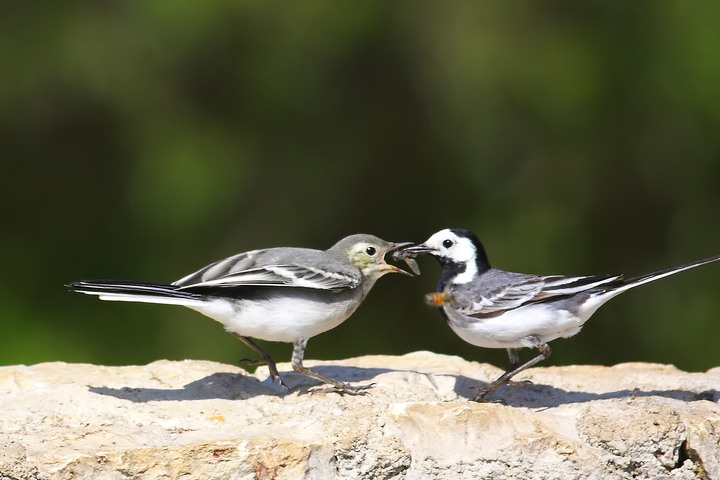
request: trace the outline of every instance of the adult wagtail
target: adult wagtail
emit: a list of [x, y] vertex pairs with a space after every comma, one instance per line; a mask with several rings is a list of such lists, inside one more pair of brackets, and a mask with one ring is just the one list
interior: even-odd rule
[[[444, 229], [434, 234], [424, 243], [394, 253], [395, 258], [413, 257], [418, 254], [430, 254], [440, 261], [442, 269], [435, 293], [426, 295], [426, 303], [438, 307], [454, 332], [468, 343], [485, 348], [506, 348], [509, 356], [510, 368], [487, 387], [474, 389], [480, 394], [474, 399], [479, 401], [488, 393], [509, 382], [513, 376], [549, 357], [551, 350], [547, 342], [560, 337], [569, 337], [578, 333], [583, 325], [599, 307], [612, 298], [631, 288], [704, 264], [720, 260], [720, 255], [624, 280], [621, 275], [569, 276], [556, 275], [544, 276], [508, 272], [491, 267], [482, 244], [474, 233], [463, 229]], [[537, 348], [540, 354], [523, 364], [519, 362], [518, 349], [523, 347]]]
[[[266, 363], [272, 378], [286, 388], [271, 357], [250, 338], [293, 343], [292, 366], [295, 371], [332, 385], [328, 390], [357, 395], [372, 385], [354, 386], [329, 378], [303, 366], [304, 352], [309, 338], [338, 326], [356, 310], [379, 278], [390, 272], [412, 274], [385, 262], [384, 256], [411, 243], [390, 243], [372, 235], [357, 234], [346, 237], [325, 251], [302, 248], [272, 248], [249, 251], [216, 262], [171, 284], [101, 280], [92, 280], [69, 283], [69, 287], [76, 291], [99, 296], [102, 300], [124, 301], [179, 305], [193, 309], [219, 322], [232, 334], [252, 348], [263, 359], [253, 363]], [[409, 259], [410, 268], [415, 269], [413, 261]]]

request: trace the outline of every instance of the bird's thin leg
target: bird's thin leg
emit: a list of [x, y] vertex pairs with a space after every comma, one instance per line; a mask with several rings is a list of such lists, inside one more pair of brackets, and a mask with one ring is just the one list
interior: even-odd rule
[[[531, 367], [542, 361], [547, 359], [551, 355], [551, 350], [548, 344], [538, 340], [538, 344], [537, 347], [540, 353], [540, 354], [523, 364], [519, 366], [512, 367], [502, 375], [486, 387], [478, 388], [472, 388], [479, 393], [473, 400], [476, 401], [482, 401], [487, 394], [497, 389], [510, 381], [512, 377], [526, 369]], [[511, 357], [511, 365], [512, 363], [512, 355]]]
[[[519, 349], [513, 348], [506, 348], [509, 359], [509, 366], [507, 370], [508, 372], [514, 370], [521, 365], [519, 353]], [[506, 384], [518, 385], [529, 384], [533, 383], [527, 380], [520, 382], [515, 382], [508, 380]]]
[[519, 349], [513, 348], [506, 348], [509, 359], [509, 366], [508, 371], [513, 370], [519, 366], [520, 364]]
[[287, 390], [290, 388], [285, 384], [280, 376], [275, 363], [268, 353], [262, 349], [253, 341], [248, 337], [231, 332], [235, 336], [242, 341], [258, 354], [262, 358], [259, 360], [245, 359], [241, 361], [246, 361], [253, 365], [263, 364], [267, 364], [272, 381], [278, 381], [281, 386]]
[[307, 339], [299, 339], [294, 342], [294, 347], [292, 357], [292, 367], [297, 372], [331, 385], [332, 387], [317, 389], [313, 392], [320, 392], [324, 391], [340, 393], [340, 394], [361, 395], [365, 394], [364, 390], [371, 388], [374, 384], [358, 386], [352, 386], [346, 383], [335, 380], [320, 374], [304, 366], [303, 363], [304, 352], [307, 345]]

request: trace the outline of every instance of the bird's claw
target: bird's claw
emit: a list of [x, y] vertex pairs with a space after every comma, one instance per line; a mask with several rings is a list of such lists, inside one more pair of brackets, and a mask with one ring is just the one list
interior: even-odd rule
[[527, 386], [535, 384], [530, 380], [521, 380], [519, 381], [509, 381], [504, 384], [508, 385], [521, 387], [519, 386]]
[[502, 386], [506, 385], [513, 386], [525, 386], [534, 384], [529, 380], [515, 381], [508, 380], [500, 383], [492, 383], [484, 387], [471, 387], [471, 390], [475, 391], [477, 394], [472, 400], [476, 402], [485, 402], [485, 396], [489, 393], [496, 390]]
[[491, 390], [487, 388], [473, 387], [470, 389], [474, 391], [478, 394], [472, 398], [472, 401], [477, 402], [483, 402], [485, 401], [485, 397]]
[[[273, 383], [277, 382], [281, 387], [287, 391], [290, 391], [290, 388], [286, 385], [282, 379], [279, 374], [277, 374], [270, 369], [269, 375]], [[266, 365], [269, 363], [262, 359], [257, 359], [243, 358], [238, 361], [238, 363], [246, 363], [252, 366], [262, 365]]]
[[367, 390], [374, 387], [375, 383], [354, 386], [346, 383], [338, 383], [340, 384], [324, 387], [316, 387], [310, 390], [310, 394], [321, 393], [337, 393], [341, 395], [345, 394], [354, 396], [359, 395], [365, 395]]
[[261, 359], [244, 358], [237, 361], [241, 364], [246, 363], [252, 366], [262, 365], [267, 364], [267, 362]]
[[277, 382], [284, 390], [289, 391], [290, 391], [290, 389], [284, 382], [280, 376], [280, 375], [274, 372], [270, 371], [269, 375], [273, 383]]
[[283, 381], [281, 377], [277, 376], [278, 377], [271, 377], [273, 382], [277, 381], [281, 387], [285, 390], [289, 392], [290, 390], [290, 389]]

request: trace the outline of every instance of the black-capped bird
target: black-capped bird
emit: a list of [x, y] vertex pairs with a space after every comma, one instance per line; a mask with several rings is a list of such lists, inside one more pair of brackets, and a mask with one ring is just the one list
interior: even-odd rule
[[[513, 376], [549, 357], [551, 352], [548, 342], [560, 337], [569, 337], [578, 333], [584, 324], [599, 307], [612, 298], [632, 288], [688, 269], [719, 260], [720, 255], [624, 280], [622, 275], [566, 276], [562, 275], [545, 276], [508, 272], [491, 267], [482, 244], [474, 233], [466, 229], [443, 229], [434, 234], [424, 243], [396, 252], [395, 258], [411, 258], [418, 254], [430, 254], [440, 262], [442, 269], [435, 293], [426, 295], [426, 303], [438, 307], [454, 332], [468, 343], [485, 348], [506, 348], [511, 364], [506, 372], [486, 387], [474, 389], [479, 393], [475, 400], [479, 401], [488, 393], [509, 382]], [[525, 363], [520, 363], [518, 349], [523, 347], [536, 348], [541, 353]]]
[[[338, 326], [357, 309], [378, 279], [388, 273], [412, 274], [385, 262], [384, 256], [411, 243], [390, 243], [372, 235], [358, 234], [346, 237], [327, 250], [283, 247], [247, 251], [216, 262], [171, 284], [102, 280], [88, 280], [70, 283], [69, 287], [78, 292], [95, 295], [104, 300], [180, 305], [193, 309], [221, 323], [225, 329], [252, 348], [263, 359], [253, 363], [266, 363], [272, 378], [286, 388], [271, 357], [250, 338], [293, 343], [292, 367], [296, 371], [333, 386], [326, 390], [358, 395], [372, 385], [354, 386], [329, 378], [303, 366], [304, 352], [309, 338]], [[408, 265], [414, 269], [413, 261], [408, 259]]]

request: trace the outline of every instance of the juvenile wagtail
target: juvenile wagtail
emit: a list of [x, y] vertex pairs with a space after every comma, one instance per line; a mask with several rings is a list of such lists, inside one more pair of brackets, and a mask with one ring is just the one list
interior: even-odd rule
[[[704, 264], [720, 260], [720, 255], [624, 280], [621, 275], [571, 276], [554, 275], [544, 276], [508, 272], [491, 267], [482, 244], [474, 233], [463, 229], [444, 229], [434, 234], [424, 243], [394, 253], [395, 258], [413, 257], [418, 254], [430, 254], [440, 261], [442, 269], [435, 293], [426, 295], [426, 303], [438, 307], [454, 332], [468, 343], [485, 348], [506, 348], [509, 356], [510, 368], [487, 387], [474, 389], [480, 394], [474, 399], [479, 401], [488, 393], [509, 382], [513, 376], [549, 357], [551, 352], [547, 342], [560, 337], [569, 337], [578, 333], [583, 325], [599, 307], [612, 298], [631, 288]], [[537, 348], [540, 354], [523, 364], [519, 361], [518, 348]]]
[[[328, 390], [350, 394], [359, 394], [372, 385], [354, 386], [329, 378], [303, 366], [304, 352], [309, 338], [338, 326], [356, 310], [379, 278], [388, 273], [412, 274], [385, 262], [384, 256], [411, 243], [390, 243], [371, 235], [357, 234], [346, 237], [325, 251], [302, 248], [272, 248], [249, 251], [216, 262], [171, 284], [102, 280], [91, 280], [69, 283], [69, 287], [76, 291], [97, 296], [103, 300], [139, 302], [179, 305], [193, 309], [221, 323], [227, 330], [254, 350], [268, 366], [271, 377], [287, 389], [279, 375], [273, 359], [250, 338], [293, 343], [292, 366], [295, 371], [332, 385]], [[414, 262], [408, 258], [410, 268], [415, 269]]]

